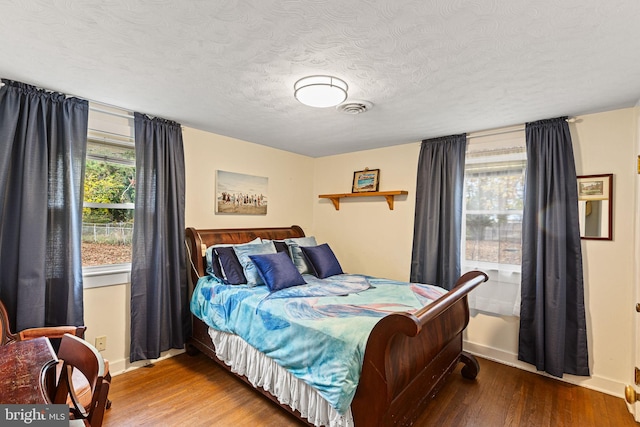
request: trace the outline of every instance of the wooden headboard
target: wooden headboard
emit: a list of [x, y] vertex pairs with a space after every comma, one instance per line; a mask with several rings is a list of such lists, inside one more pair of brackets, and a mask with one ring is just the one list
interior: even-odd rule
[[199, 277], [204, 276], [206, 262], [204, 258], [206, 248], [215, 244], [239, 244], [251, 241], [258, 237], [265, 239], [276, 240], [280, 240], [290, 238], [304, 237], [305, 235], [300, 226], [293, 225], [289, 227], [257, 228], [217, 229], [197, 229], [190, 227], [186, 229], [186, 236], [188, 248], [193, 265], [187, 265], [191, 273], [192, 284], [196, 283]]

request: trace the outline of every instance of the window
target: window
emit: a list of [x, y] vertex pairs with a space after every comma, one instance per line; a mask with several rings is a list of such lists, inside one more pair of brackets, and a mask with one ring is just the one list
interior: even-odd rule
[[521, 243], [526, 159], [524, 131], [510, 132], [489, 136], [472, 136], [468, 142], [465, 163], [465, 174], [462, 233], [461, 267], [463, 272], [477, 269], [487, 272], [490, 280], [473, 291], [469, 297], [470, 307], [486, 312], [504, 315], [519, 315], [520, 281], [522, 249]]
[[98, 109], [92, 105], [89, 114], [89, 126], [84, 188], [82, 247], [82, 259], [85, 277], [108, 271], [126, 271], [130, 270], [135, 188], [135, 149], [133, 139], [133, 118], [125, 112], [100, 106]]

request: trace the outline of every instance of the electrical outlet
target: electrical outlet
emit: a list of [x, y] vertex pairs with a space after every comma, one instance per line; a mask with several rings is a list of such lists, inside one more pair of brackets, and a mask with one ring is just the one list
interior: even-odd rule
[[106, 350], [106, 343], [107, 337], [105, 336], [100, 336], [95, 338], [95, 346], [98, 351], [102, 351]]

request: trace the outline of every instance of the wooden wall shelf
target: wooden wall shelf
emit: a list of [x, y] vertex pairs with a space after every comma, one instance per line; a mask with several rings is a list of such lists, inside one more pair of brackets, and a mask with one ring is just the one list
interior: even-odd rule
[[336, 210], [339, 210], [340, 198], [358, 197], [384, 197], [386, 200], [390, 210], [394, 210], [394, 197], [398, 195], [407, 195], [409, 191], [401, 190], [397, 190], [395, 191], [371, 192], [350, 193], [332, 194], [326, 194], [317, 196], [320, 198], [326, 198], [331, 200]]

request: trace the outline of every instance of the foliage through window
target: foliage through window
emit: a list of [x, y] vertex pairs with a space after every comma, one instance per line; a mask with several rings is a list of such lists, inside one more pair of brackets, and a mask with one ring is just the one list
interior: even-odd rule
[[488, 312], [506, 315], [517, 315], [519, 311], [520, 268], [522, 255], [522, 226], [526, 161], [525, 144], [523, 131], [490, 137], [482, 137], [469, 142], [465, 162], [465, 176], [463, 218], [463, 241], [461, 255], [461, 264], [463, 272], [478, 269], [486, 272], [490, 278], [489, 282], [478, 288], [469, 299], [470, 307]]
[[83, 267], [130, 263], [134, 213], [135, 187], [135, 151], [131, 135], [132, 129], [131, 120], [117, 115], [111, 115], [90, 110], [89, 131], [85, 171], [82, 246]]

